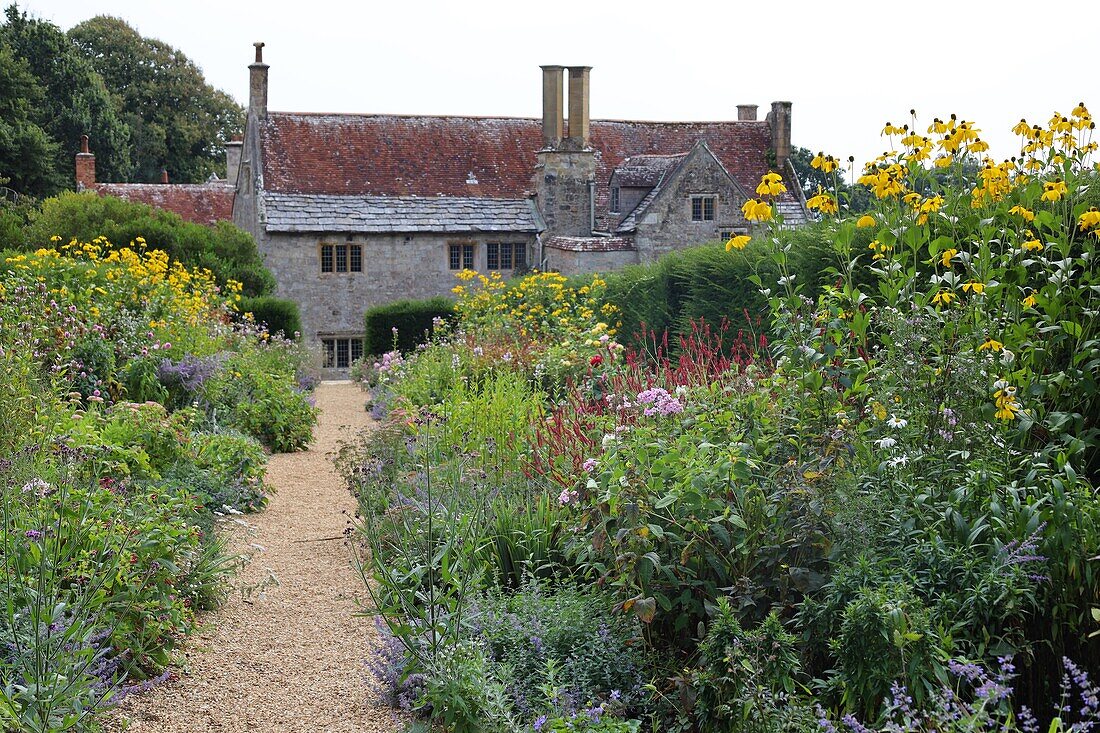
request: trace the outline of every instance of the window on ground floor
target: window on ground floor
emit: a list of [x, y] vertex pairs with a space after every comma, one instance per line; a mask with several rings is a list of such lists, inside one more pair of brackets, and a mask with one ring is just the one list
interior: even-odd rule
[[323, 337], [321, 341], [323, 354], [322, 364], [323, 368], [332, 368], [345, 369], [350, 367], [352, 363], [362, 358], [363, 354], [363, 339], [359, 337]]
[[449, 269], [453, 270], [470, 269], [474, 269], [474, 244], [463, 243], [459, 244], [450, 244], [448, 250]]
[[320, 244], [320, 269], [322, 273], [361, 273], [363, 269], [362, 244], [343, 243], [341, 244]]
[[486, 266], [488, 270], [493, 271], [512, 270], [525, 268], [527, 263], [526, 252], [526, 243], [488, 243], [486, 252], [487, 258]]

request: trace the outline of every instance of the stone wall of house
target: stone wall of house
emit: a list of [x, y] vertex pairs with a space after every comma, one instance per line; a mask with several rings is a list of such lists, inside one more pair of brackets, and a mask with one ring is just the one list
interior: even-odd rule
[[[474, 244], [475, 269], [487, 273], [486, 244], [490, 242], [525, 243], [529, 254], [534, 250], [534, 234], [524, 233], [500, 235], [472, 234], [381, 234], [359, 235], [336, 234], [266, 233], [259, 241], [260, 250], [278, 283], [277, 296], [297, 301], [301, 310], [303, 338], [315, 343], [320, 335], [353, 336], [363, 333], [363, 314], [368, 307], [403, 299], [416, 299], [449, 294], [457, 282], [449, 260], [449, 244]], [[345, 244], [362, 245], [363, 273], [322, 273], [320, 261], [321, 244]]]
[[596, 166], [595, 155], [591, 149], [581, 150], [543, 150], [538, 152], [538, 161], [533, 180], [540, 212], [545, 223], [547, 236], [588, 236], [592, 231], [593, 202]]
[[[749, 225], [740, 212], [746, 196], [708, 154], [693, 154], [685, 164], [683, 173], [651, 203], [636, 225], [635, 244], [640, 262], [651, 262], [672, 251], [719, 239], [721, 232], [747, 233]], [[714, 221], [692, 221], [692, 199], [693, 195], [712, 195], [718, 197]]]
[[622, 251], [578, 252], [547, 247], [546, 251], [548, 268], [567, 276], [598, 272], [603, 273], [615, 271], [638, 262], [638, 253], [632, 250]]

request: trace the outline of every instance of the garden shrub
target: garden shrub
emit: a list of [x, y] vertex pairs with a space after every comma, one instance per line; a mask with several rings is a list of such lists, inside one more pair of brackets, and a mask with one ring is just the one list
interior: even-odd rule
[[296, 339], [301, 332], [301, 322], [299, 309], [297, 303], [291, 300], [276, 298], [271, 296], [243, 297], [237, 306], [241, 313], [251, 313], [255, 322], [263, 326], [272, 334], [280, 334], [289, 339]]
[[32, 249], [58, 236], [62, 242], [89, 242], [101, 237], [122, 246], [128, 243], [148, 243], [149, 247], [162, 250], [188, 267], [209, 269], [222, 285], [231, 280], [242, 283], [244, 294], [258, 296], [273, 292], [275, 285], [274, 277], [265, 267], [252, 236], [228, 222], [219, 222], [211, 227], [184, 221], [178, 214], [153, 208], [145, 204], [87, 192], [66, 192], [42, 201], [39, 209], [28, 214], [29, 221], [23, 237]]
[[401, 300], [367, 309], [364, 316], [364, 354], [381, 354], [392, 349], [407, 353], [431, 338], [432, 333], [438, 328], [439, 320], [451, 320], [454, 316], [454, 302], [441, 296], [422, 300]]

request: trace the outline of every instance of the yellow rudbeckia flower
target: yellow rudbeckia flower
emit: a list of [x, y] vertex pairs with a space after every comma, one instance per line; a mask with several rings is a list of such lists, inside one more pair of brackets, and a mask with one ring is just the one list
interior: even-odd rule
[[874, 217], [870, 215], [865, 214], [858, 219], [856, 223], [857, 228], [863, 228], [874, 227], [877, 223]]
[[1097, 208], [1093, 207], [1089, 211], [1085, 212], [1079, 217], [1078, 224], [1081, 229], [1084, 230], [1100, 227], [1100, 212]]
[[977, 281], [971, 281], [964, 284], [962, 288], [964, 292], [971, 292], [975, 294], [982, 294], [985, 288], [985, 284]]
[[985, 341], [977, 347], [977, 351], [984, 351], [988, 350], [998, 352], [1003, 350], [1003, 343], [989, 337], [986, 337]]
[[936, 305], [943, 305], [945, 306], [950, 305], [955, 296], [953, 292], [946, 290], [941, 290], [932, 298], [932, 303]]
[[751, 238], [749, 235], [739, 235], [733, 237], [727, 241], [725, 246], [727, 253], [733, 249], [744, 250]]
[[944, 268], [951, 267], [951, 260], [958, 254], [958, 250], [953, 248], [949, 249], [945, 250], [941, 253], [941, 261]]
[[1057, 202], [1068, 193], [1068, 189], [1064, 181], [1059, 180], [1044, 183], [1044, 192], [1041, 196], [1041, 200], [1051, 202]]
[[1030, 222], [1034, 220], [1035, 216], [1034, 212], [1025, 207], [1019, 205], [1015, 205], [1008, 212], [1013, 215], [1019, 216], [1026, 221]]
[[746, 220], [753, 222], [759, 222], [770, 221], [773, 217], [773, 212], [771, 206], [762, 200], [756, 199], [748, 199], [742, 207], [742, 213]]
[[787, 191], [780, 175], [776, 173], [767, 173], [762, 178], [760, 183], [756, 189], [756, 193], [761, 196], [777, 196]]

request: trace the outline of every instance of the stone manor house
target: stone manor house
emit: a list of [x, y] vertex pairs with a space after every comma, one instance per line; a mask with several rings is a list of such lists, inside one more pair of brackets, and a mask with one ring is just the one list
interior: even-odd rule
[[653, 260], [670, 251], [748, 231], [740, 210], [763, 174], [774, 169], [787, 179], [788, 194], [776, 204], [787, 225], [799, 225], [808, 217], [791, 162], [791, 102], [774, 102], [762, 121], [755, 105], [738, 105], [736, 120], [713, 122], [644, 122], [589, 119], [590, 67], [542, 66], [542, 119], [269, 112], [267, 67], [258, 42], [250, 72], [249, 102], [243, 139], [227, 144], [227, 181], [183, 184], [129, 184], [97, 183], [87, 140], [76, 160], [78, 186], [176, 211], [188, 220], [209, 223], [226, 218], [252, 233], [278, 283], [278, 295], [299, 303], [305, 339], [322, 346], [326, 367], [342, 369], [362, 354], [362, 316], [367, 307], [400, 299], [448, 294], [461, 268], [508, 275], [531, 268], [573, 273], [606, 271]]

